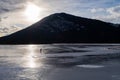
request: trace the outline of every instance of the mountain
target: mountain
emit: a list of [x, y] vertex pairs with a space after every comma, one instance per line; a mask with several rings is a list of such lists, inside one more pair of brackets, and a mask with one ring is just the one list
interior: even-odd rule
[[98, 20], [85, 18], [72, 15], [64, 13], [56, 13], [54, 14], [53, 14], [44, 18], [38, 22], [28, 27], [27, 28], [17, 32], [10, 35], [6, 36], [0, 38], [0, 44], [33, 44], [50, 43], [120, 43], [120, 35], [119, 37], [120, 31], [120, 25], [118, 24], [114, 24], [105, 22]]

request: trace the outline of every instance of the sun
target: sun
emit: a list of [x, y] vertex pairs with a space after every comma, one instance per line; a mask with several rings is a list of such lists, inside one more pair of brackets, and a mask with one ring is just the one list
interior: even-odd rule
[[37, 21], [39, 18], [39, 16], [43, 9], [38, 6], [34, 4], [29, 2], [28, 4], [27, 2], [27, 5], [25, 9], [24, 14], [26, 17], [28, 21]]

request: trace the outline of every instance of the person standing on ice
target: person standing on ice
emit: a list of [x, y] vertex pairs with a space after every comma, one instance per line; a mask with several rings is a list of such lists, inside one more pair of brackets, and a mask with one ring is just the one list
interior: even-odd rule
[[40, 53], [42, 53], [42, 47], [40, 50]]
[[43, 55], [44, 55], [43, 50], [44, 49], [40, 48], [40, 54]]

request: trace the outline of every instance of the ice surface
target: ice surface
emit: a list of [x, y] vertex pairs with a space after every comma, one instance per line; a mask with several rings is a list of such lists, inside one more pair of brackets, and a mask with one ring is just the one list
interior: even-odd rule
[[[1, 45], [0, 48], [0, 80], [82, 80], [116, 80], [120, 79], [120, 48], [119, 50], [120, 44], [48, 44], [46, 45]], [[42, 49], [42, 50], [40, 53], [40, 49]]]

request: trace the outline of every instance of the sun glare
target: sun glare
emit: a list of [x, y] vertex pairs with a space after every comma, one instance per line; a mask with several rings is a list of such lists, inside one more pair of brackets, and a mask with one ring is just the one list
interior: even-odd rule
[[24, 13], [24, 14], [26, 17], [28, 21], [37, 21], [39, 18], [39, 16], [43, 9], [34, 4], [29, 2], [29, 4], [28, 2]]

